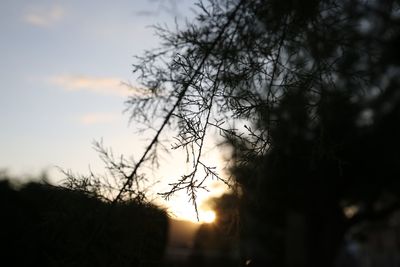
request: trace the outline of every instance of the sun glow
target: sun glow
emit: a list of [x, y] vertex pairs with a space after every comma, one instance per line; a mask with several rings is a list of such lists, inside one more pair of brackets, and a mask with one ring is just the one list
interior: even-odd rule
[[[171, 218], [178, 220], [184, 220], [196, 223], [211, 223], [216, 219], [216, 215], [212, 207], [208, 202], [210, 199], [219, 197], [230, 190], [224, 183], [210, 179], [205, 181], [203, 185], [207, 187], [208, 190], [197, 190], [196, 193], [195, 199], [197, 207], [194, 206], [193, 200], [186, 190], [182, 190], [174, 193], [171, 198], [165, 199], [159, 199], [161, 205], [166, 207]], [[164, 177], [163, 184], [156, 185], [155, 190], [157, 192], [168, 192], [171, 188], [165, 185], [176, 182], [177, 177], [181, 177], [183, 173], [190, 173], [192, 170], [190, 164], [185, 164], [187, 154], [179, 150], [174, 150], [164, 158], [162, 163], [157, 171], [156, 177]], [[207, 147], [210, 151], [207, 154], [207, 159], [217, 166], [218, 165], [222, 165], [225, 161], [218, 152]], [[223, 169], [218, 171], [223, 175], [224, 175]], [[197, 209], [198, 214], [195, 213]]]
[[214, 211], [210, 210], [202, 212], [199, 214], [200, 220], [201, 221], [205, 223], [213, 223], [215, 221], [216, 217], [216, 215]]

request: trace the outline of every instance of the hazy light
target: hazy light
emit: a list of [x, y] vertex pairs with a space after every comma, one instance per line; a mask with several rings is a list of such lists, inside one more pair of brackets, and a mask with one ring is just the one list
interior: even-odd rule
[[215, 221], [216, 217], [216, 215], [214, 211], [208, 210], [209, 211], [205, 211], [200, 214], [200, 220], [206, 223], [211, 223]]

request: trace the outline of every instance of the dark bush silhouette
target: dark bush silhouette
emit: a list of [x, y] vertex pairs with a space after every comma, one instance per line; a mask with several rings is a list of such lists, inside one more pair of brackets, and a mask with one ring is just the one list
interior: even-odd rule
[[[388, 90], [378, 98], [367, 105], [352, 102], [350, 96], [342, 91], [328, 92], [321, 96], [321, 103], [316, 115], [321, 119], [313, 124], [305, 103], [305, 96], [301, 90], [295, 90], [286, 96], [279, 108], [274, 112], [280, 123], [271, 131], [272, 145], [268, 153], [236, 168], [234, 172], [243, 189], [242, 207], [241, 211], [242, 239], [244, 246], [244, 255], [253, 260], [254, 266], [333, 266], [344, 240], [345, 233], [357, 224], [383, 219], [400, 208], [400, 166], [399, 141], [400, 101], [397, 90]], [[238, 158], [242, 150], [238, 149]]]
[[27, 184], [18, 190], [13, 189], [7, 181], [0, 181], [0, 208], [1, 212], [0, 229], [0, 235], [2, 262], [8, 262], [13, 266], [159, 266], [167, 242], [167, 216], [163, 211], [152, 205], [132, 202], [123, 202], [112, 205], [90, 197], [79, 192], [46, 184], [34, 183]]

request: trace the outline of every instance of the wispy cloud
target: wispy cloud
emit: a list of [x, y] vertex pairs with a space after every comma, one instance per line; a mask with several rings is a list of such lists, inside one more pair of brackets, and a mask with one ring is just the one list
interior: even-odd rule
[[60, 21], [64, 16], [65, 15], [65, 11], [62, 7], [58, 6], [53, 6], [51, 7], [42, 8], [36, 7], [31, 9], [26, 12], [23, 17], [23, 20], [28, 23], [34, 26], [41, 27], [49, 27]]
[[106, 94], [120, 96], [126, 96], [131, 95], [135, 93], [133, 87], [121, 82], [121, 79], [116, 78], [112, 77], [97, 77], [81, 75], [60, 75], [49, 78], [49, 82], [53, 84], [61, 87], [66, 90], [71, 91], [89, 91], [95, 93]]
[[113, 113], [87, 113], [77, 118], [78, 122], [81, 124], [86, 125], [101, 124], [105, 124], [114, 122], [118, 119], [118, 115]]

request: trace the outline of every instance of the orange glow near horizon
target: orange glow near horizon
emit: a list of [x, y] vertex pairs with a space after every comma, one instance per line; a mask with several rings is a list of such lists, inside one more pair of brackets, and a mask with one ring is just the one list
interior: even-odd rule
[[[207, 206], [200, 204], [198, 207], [198, 220], [196, 214], [195, 209], [192, 204], [188, 203], [184, 197], [180, 197], [170, 201], [167, 205], [170, 207], [166, 208], [170, 211], [170, 215], [173, 219], [189, 221], [195, 223], [213, 223], [216, 218], [216, 213]], [[204, 204], [204, 201], [199, 202]]]
[[216, 216], [215, 212], [211, 210], [206, 210], [208, 211], [200, 212], [199, 217], [200, 217], [200, 221], [206, 223], [213, 223], [215, 221], [216, 217]]
[[199, 192], [197, 204], [198, 204], [198, 219], [196, 213], [195, 208], [192, 203], [188, 201], [188, 197], [184, 194], [178, 194], [173, 198], [163, 203], [163, 206], [167, 208], [172, 219], [182, 220], [189, 221], [195, 223], [212, 223], [216, 218], [216, 214], [211, 207], [208, 202], [210, 198], [218, 197], [229, 190], [223, 187], [211, 187], [215, 190], [212, 192], [203, 191]]
[[[195, 223], [205, 223], [215, 221], [215, 215], [210, 205], [209, 200], [213, 198], [217, 198], [226, 193], [231, 189], [223, 182], [210, 177], [202, 184], [208, 189], [204, 190], [202, 189], [196, 190], [196, 201], [198, 213], [198, 217], [191, 197], [187, 190], [182, 190], [175, 192], [169, 199], [157, 198], [158, 203], [167, 210], [169, 215], [172, 219], [189, 221]], [[171, 150], [168, 154], [163, 157], [157, 170], [152, 175], [161, 181], [153, 188], [154, 192], [168, 192], [171, 188], [170, 184], [174, 183], [183, 175], [191, 172], [193, 167], [191, 162], [186, 162], [187, 156], [185, 150]], [[230, 154], [227, 151], [215, 146], [218, 140], [208, 140], [209, 143], [204, 148], [204, 158], [206, 158], [206, 164], [215, 167], [217, 173], [227, 180], [229, 180], [226, 173], [227, 169], [226, 157]], [[201, 180], [205, 174], [200, 170], [196, 179]]]

